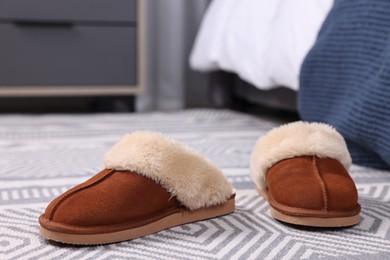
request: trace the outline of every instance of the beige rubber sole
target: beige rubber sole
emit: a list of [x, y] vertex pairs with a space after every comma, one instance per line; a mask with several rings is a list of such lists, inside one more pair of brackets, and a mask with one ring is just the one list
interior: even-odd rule
[[134, 239], [152, 234], [175, 226], [212, 218], [232, 213], [235, 209], [235, 199], [233, 196], [224, 204], [212, 207], [191, 211], [181, 211], [183, 212], [173, 214], [147, 225], [131, 229], [109, 233], [95, 234], [75, 234], [63, 233], [49, 230], [41, 226], [40, 229], [40, 234], [47, 239], [67, 244], [84, 245], [91, 245], [106, 244], [124, 241]]
[[348, 217], [327, 218], [307, 217], [302, 217], [287, 215], [282, 213], [274, 208], [270, 207], [271, 209], [271, 215], [276, 219], [288, 223], [296, 225], [308, 226], [315, 227], [346, 227], [355, 225], [360, 222], [360, 216], [359, 214]]
[[[351, 216], [345, 217], [310, 217], [302, 216], [288, 215], [281, 212], [277, 210], [270, 205], [271, 216], [276, 219], [283, 222], [298, 225], [316, 227], [346, 227], [355, 225], [360, 222], [360, 213]], [[267, 200], [268, 200], [268, 192], [264, 190], [262, 190], [257, 192]]]

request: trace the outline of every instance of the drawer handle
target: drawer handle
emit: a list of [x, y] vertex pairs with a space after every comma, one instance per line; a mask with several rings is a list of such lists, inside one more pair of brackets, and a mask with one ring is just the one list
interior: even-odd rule
[[75, 25], [71, 22], [65, 21], [51, 21], [31, 20], [15, 20], [17, 21], [13, 21], [13, 24], [17, 26], [26, 27], [55, 27], [68, 28], [73, 26]]

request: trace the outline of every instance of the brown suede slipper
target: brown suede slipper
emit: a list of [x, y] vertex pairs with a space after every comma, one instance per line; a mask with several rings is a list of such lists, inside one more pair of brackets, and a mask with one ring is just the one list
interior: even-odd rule
[[159, 133], [145, 132], [136, 132], [125, 136], [108, 151], [104, 158], [105, 169], [85, 182], [69, 190], [51, 202], [43, 215], [39, 216], [40, 233], [44, 238], [64, 243], [84, 245], [104, 244], [128, 240], [148, 235], [174, 226], [224, 215], [233, 212], [235, 207], [233, 189], [221, 172], [199, 154], [187, 147]]
[[360, 220], [360, 206], [358, 202], [358, 194], [354, 183], [347, 171], [352, 162], [344, 138], [334, 129], [328, 125], [320, 123], [309, 123], [300, 121], [284, 125], [272, 130], [258, 140], [253, 150], [251, 161], [251, 176], [257, 187], [259, 193], [267, 199], [271, 208], [271, 215], [281, 221], [298, 225], [322, 227], [338, 227], [356, 225]]

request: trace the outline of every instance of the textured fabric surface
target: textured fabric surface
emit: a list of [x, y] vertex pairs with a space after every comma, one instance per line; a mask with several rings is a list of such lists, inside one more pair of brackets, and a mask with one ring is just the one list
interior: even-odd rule
[[233, 72], [252, 85], [262, 90], [266, 90], [283, 86], [294, 90], [298, 90], [298, 75], [303, 60], [313, 43], [324, 19], [332, 6], [333, 0], [296, 0], [292, 1], [280, 0], [212, 0], [204, 16], [190, 55], [190, 64], [193, 69], [204, 71], [221, 70]]
[[317, 41], [307, 56], [301, 68], [299, 100], [299, 111], [303, 119], [313, 121], [319, 121], [328, 123], [336, 127], [347, 140], [354, 163], [381, 168], [390, 168], [390, 45], [390, 1], [376, 0], [336, 0], [319, 34]]
[[[280, 123], [224, 110], [191, 110], [182, 112], [139, 114], [66, 115], [26, 116], [0, 116], [0, 259], [230, 259], [310, 259], [322, 257], [326, 259], [338, 258], [347, 259], [387, 259], [390, 252], [390, 173], [352, 165], [351, 174], [357, 184], [362, 208], [362, 221], [358, 226], [346, 229], [309, 229], [286, 225], [274, 220], [270, 215], [268, 203], [257, 194], [249, 175], [249, 163], [251, 151], [258, 137]], [[68, 188], [85, 180], [103, 168], [101, 157], [123, 134], [137, 130], [160, 131], [198, 150], [223, 171], [237, 191], [237, 205], [235, 213], [222, 217], [180, 226], [146, 237], [110, 245], [90, 247], [67, 246], [46, 241], [38, 235], [38, 217], [50, 201]]]

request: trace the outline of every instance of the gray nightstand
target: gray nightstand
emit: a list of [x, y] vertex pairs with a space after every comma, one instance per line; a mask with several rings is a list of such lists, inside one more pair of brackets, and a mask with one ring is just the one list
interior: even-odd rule
[[143, 45], [141, 41], [142, 25], [140, 17], [142, 6], [142, 1], [130, 0], [0, 0], [0, 97], [53, 97], [76, 96], [123, 96], [133, 97], [139, 92], [142, 84], [141, 64], [143, 60], [140, 49]]

